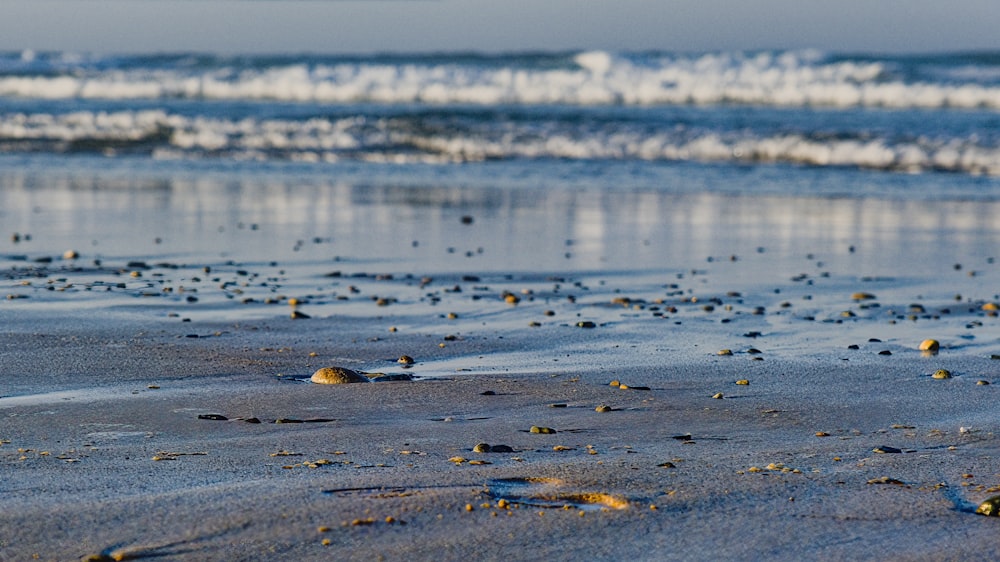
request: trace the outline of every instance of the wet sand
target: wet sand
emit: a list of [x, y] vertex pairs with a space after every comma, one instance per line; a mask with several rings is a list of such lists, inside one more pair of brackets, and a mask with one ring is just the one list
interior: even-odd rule
[[[114, 206], [73, 201], [71, 216], [94, 223], [63, 235], [54, 225], [66, 217], [34, 200], [20, 199], [31, 240], [4, 241], [2, 332], [0, 559], [324, 560], [329, 559], [793, 559], [968, 559], [993, 550], [997, 520], [974, 514], [978, 502], [997, 493], [997, 316], [990, 308], [999, 274], [989, 254], [998, 235], [987, 203], [911, 203], [905, 226], [890, 222], [899, 208], [893, 202], [679, 197], [641, 193], [609, 201], [590, 192], [549, 194], [444, 190], [415, 206], [425, 191], [404, 189], [363, 200], [347, 189], [351, 223], [294, 228], [294, 216], [317, 192], [285, 192], [291, 214], [259, 215], [250, 199], [200, 186], [199, 197], [236, 197], [223, 205], [141, 204], [164, 196], [136, 189], [123, 213], [148, 226], [129, 248]], [[321, 386], [304, 381], [318, 368], [333, 365], [414, 380]], [[685, 226], [638, 212], [653, 204], [691, 222]], [[60, 259], [74, 238], [95, 241], [75, 259]], [[916, 349], [926, 337], [941, 340], [937, 355]], [[201, 208], [229, 208], [226, 217], [198, 215]], [[502, 446], [500, 452], [476, 452], [479, 443]], [[63, 198], [84, 198], [78, 191], [56, 190]], [[938, 368], [951, 371], [950, 379], [931, 378]], [[958, 228], [979, 212], [976, 228]]]

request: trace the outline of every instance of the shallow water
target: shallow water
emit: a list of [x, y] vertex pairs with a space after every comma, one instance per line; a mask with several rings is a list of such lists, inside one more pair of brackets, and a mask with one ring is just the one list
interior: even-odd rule
[[[172, 164], [40, 158], [23, 167], [6, 166], [0, 177], [0, 209], [9, 234], [0, 243], [3, 272], [1, 313], [11, 320], [57, 317], [64, 328], [81, 321], [126, 319], [155, 326], [179, 326], [197, 335], [201, 324], [289, 319], [288, 298], [300, 300], [299, 311], [317, 319], [366, 318], [380, 334], [392, 327], [411, 332], [493, 338], [527, 338], [521, 350], [498, 350], [489, 357], [441, 356], [427, 372], [504, 368], [531, 370], [541, 357], [563, 356], [561, 367], [585, 366], [597, 361], [655, 364], [664, 350], [691, 358], [725, 347], [761, 345], [743, 334], [765, 333], [770, 352], [800, 355], [832, 344], [839, 348], [874, 337], [912, 349], [926, 333], [984, 357], [998, 347], [990, 328], [997, 322], [979, 307], [997, 299], [997, 268], [992, 259], [1000, 237], [1000, 202], [985, 195], [977, 179], [959, 178], [953, 192], [930, 190], [927, 176], [891, 176], [886, 194], [849, 197], [795, 186], [816, 175], [811, 170], [733, 169], [685, 165], [656, 169], [657, 183], [627, 167], [600, 167], [582, 183], [574, 166], [474, 164], [447, 172], [430, 165], [408, 169], [331, 166], [321, 169], [266, 164], [234, 169], [215, 163], [182, 167]], [[625, 346], [614, 352], [567, 331], [588, 320]], [[883, 172], [826, 171], [826, 181], [862, 186], [886, 178]], [[785, 178], [784, 193], [767, 187], [773, 175]], [[850, 299], [859, 290], [876, 294], [875, 303]], [[515, 307], [503, 301], [508, 292], [521, 299]], [[60, 257], [70, 248], [80, 253], [76, 260]]]

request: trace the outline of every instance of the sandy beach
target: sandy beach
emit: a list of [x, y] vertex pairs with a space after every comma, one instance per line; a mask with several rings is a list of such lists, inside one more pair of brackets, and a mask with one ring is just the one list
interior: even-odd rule
[[[609, 197], [599, 191], [369, 189], [246, 183], [235, 193], [219, 184], [174, 184], [165, 190], [83, 191], [47, 177], [48, 188], [16, 189], [8, 177], [2, 208], [26, 221], [17, 226], [20, 239], [3, 241], [0, 425], [0, 560], [369, 560], [373, 559], [956, 560], [980, 557], [994, 549], [997, 520], [973, 513], [980, 502], [998, 493], [996, 288], [994, 206], [991, 202], [679, 195], [640, 191]], [[311, 373], [326, 365], [385, 375], [379, 382], [327, 386], [308, 382]], [[935, 355], [917, 349], [928, 337], [941, 342]], [[305, 216], [319, 209], [339, 209], [339, 219]]]

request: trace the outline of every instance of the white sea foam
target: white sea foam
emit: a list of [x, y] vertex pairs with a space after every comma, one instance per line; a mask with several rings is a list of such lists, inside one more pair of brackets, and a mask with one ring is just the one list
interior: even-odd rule
[[974, 80], [946, 82], [907, 82], [891, 76], [884, 62], [826, 61], [819, 54], [810, 52], [785, 52], [750, 55], [727, 53], [696, 56], [662, 56], [637, 59], [596, 51], [576, 54], [573, 66], [555, 68], [461, 64], [445, 60], [393, 63], [377, 61], [305, 64], [236, 69], [215, 67], [198, 72], [183, 69], [88, 70], [55, 75], [9, 75], [0, 77], [0, 95], [42, 99], [137, 99], [188, 98], [222, 100], [268, 100], [331, 103], [373, 102], [377, 103], [540, 104], [605, 105], [748, 104], [782, 106], [925, 108], [947, 107], [1000, 109], [1000, 88]]
[[284, 159], [309, 162], [355, 159], [373, 162], [463, 162], [496, 159], [550, 159], [676, 161], [707, 161], [745, 163], [773, 162], [820, 166], [840, 166], [911, 172], [934, 170], [1000, 176], [1000, 147], [981, 145], [976, 137], [897, 141], [876, 137], [832, 139], [811, 137], [796, 133], [757, 135], [746, 131], [689, 133], [681, 129], [651, 130], [614, 126], [604, 129], [551, 123], [524, 128], [512, 127], [427, 131], [405, 119], [348, 117], [337, 119], [313, 118], [301, 121], [277, 119], [188, 117], [157, 110], [110, 112], [75, 112], [67, 114], [0, 114], [0, 146], [31, 142], [50, 150], [74, 150], [73, 143], [82, 143], [86, 150], [99, 150], [103, 146], [117, 149], [132, 143], [160, 158], [199, 158], [213, 154], [236, 159]]

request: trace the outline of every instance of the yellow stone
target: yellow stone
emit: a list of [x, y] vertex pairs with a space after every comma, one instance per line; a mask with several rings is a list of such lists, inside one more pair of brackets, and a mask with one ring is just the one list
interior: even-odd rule
[[945, 369], [940, 369], [931, 374], [932, 378], [937, 379], [948, 379], [952, 377], [951, 372]]
[[1000, 305], [996, 304], [998, 303], [989, 302], [982, 305], [981, 309], [985, 311], [996, 311], [1000, 310]]
[[939, 350], [940, 345], [938, 341], [934, 339], [924, 339], [919, 345], [919, 350], [924, 351], [935, 351]]
[[851, 298], [856, 301], [867, 300], [875, 299], [877, 297], [871, 293], [863, 292], [854, 292]]
[[741, 380], [737, 380], [735, 384], [738, 385], [750, 385], [749, 380], [745, 379], [739, 379]]
[[321, 384], [339, 384], [369, 382], [367, 378], [353, 370], [340, 367], [325, 367], [316, 371], [310, 378], [311, 382]]
[[729, 349], [722, 349], [717, 352], [717, 355], [722, 356], [729, 356], [733, 355], [733, 352]]
[[1000, 516], [1000, 496], [994, 496], [987, 499], [977, 507], [976, 513], [987, 516]]

